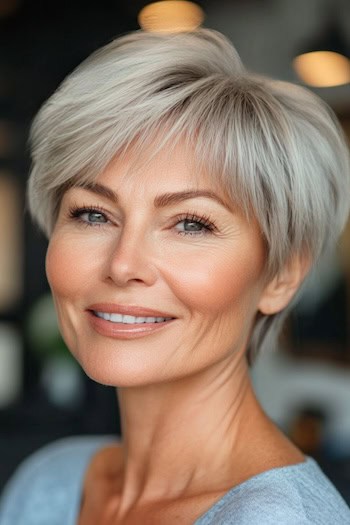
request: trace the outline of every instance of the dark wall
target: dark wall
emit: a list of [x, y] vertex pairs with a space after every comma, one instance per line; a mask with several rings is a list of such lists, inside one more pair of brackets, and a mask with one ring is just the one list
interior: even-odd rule
[[19, 301], [6, 310], [0, 312], [0, 322], [7, 322], [16, 327], [23, 343], [23, 385], [21, 397], [13, 404], [0, 410], [0, 489], [19, 461], [32, 451], [53, 439], [72, 434], [87, 433], [120, 433], [119, 418], [114, 389], [100, 386], [83, 375], [84, 393], [81, 402], [74, 411], [53, 405], [43, 391], [38, 380], [41, 370], [41, 363], [30, 344], [25, 325], [28, 312], [37, 299], [49, 291], [44, 265], [47, 242], [45, 238], [32, 223], [26, 209], [25, 194], [30, 161], [27, 143], [30, 124], [39, 107], [53, 92], [66, 75], [87, 56], [98, 47], [125, 32], [139, 28], [136, 15], [141, 2], [120, 2], [104, 0], [97, 2], [68, 1], [50, 2], [28, 0], [20, 2], [13, 12], [2, 16], [0, 4], [0, 121], [6, 121], [13, 130], [13, 146], [7, 154], [0, 156], [0, 170], [6, 170], [17, 180], [20, 188], [22, 208], [23, 256], [23, 292]]

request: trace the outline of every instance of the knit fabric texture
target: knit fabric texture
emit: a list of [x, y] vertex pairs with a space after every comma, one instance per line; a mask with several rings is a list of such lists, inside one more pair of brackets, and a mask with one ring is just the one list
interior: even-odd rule
[[[324, 525], [350, 525], [350, 509], [336, 489], [313, 459], [308, 457], [305, 462], [295, 465], [272, 469], [256, 476], [231, 489], [207, 511], [195, 521], [194, 525]], [[86, 470], [92, 457], [99, 449], [117, 440], [115, 436], [77, 436], [58, 440], [42, 448], [30, 456], [21, 464], [5, 487], [0, 500], [0, 525], [76, 525], [80, 508], [82, 486]]]

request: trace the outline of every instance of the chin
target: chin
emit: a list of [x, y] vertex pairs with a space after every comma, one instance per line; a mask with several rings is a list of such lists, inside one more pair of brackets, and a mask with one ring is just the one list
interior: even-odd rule
[[85, 373], [89, 378], [98, 383], [106, 386], [121, 387], [140, 387], [169, 381], [171, 378], [164, 377], [164, 371], [152, 369], [145, 363], [145, 360], [128, 359], [124, 360], [120, 359], [105, 359], [100, 355], [97, 357], [93, 356], [93, 358], [80, 355], [77, 360]]

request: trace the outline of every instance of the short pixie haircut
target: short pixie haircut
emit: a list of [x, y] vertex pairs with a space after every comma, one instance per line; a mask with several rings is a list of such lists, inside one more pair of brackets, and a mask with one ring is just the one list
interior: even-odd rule
[[[49, 238], [54, 226], [63, 194], [70, 186], [91, 184], [114, 158], [133, 148], [135, 154], [153, 142], [154, 151], [165, 147], [170, 148], [182, 138], [190, 145], [199, 168], [205, 171], [247, 215], [257, 219], [267, 246], [266, 273], [271, 276], [276, 275], [293, 255], [305, 253], [314, 261], [339, 237], [348, 217], [350, 180], [349, 153], [343, 131], [334, 113], [322, 99], [303, 87], [253, 74], [245, 69], [232, 43], [218, 31], [202, 28], [192, 32], [172, 34], [149, 33], [139, 30], [117, 38], [93, 53], [67, 77], [42, 107], [33, 122], [30, 135], [32, 165], [28, 188], [28, 202], [31, 215]], [[274, 315], [257, 317], [248, 351], [249, 362], [261, 347], [275, 339], [287, 310]]]

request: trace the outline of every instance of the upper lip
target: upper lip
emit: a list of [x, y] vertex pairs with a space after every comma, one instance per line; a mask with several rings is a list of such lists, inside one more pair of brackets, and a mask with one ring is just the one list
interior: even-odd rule
[[124, 305], [112, 303], [96, 303], [98, 304], [93, 304], [86, 309], [88, 310], [97, 312], [112, 313], [117, 313], [125, 315], [130, 315], [136, 317], [162, 317], [173, 318], [175, 317], [167, 312], [163, 312], [149, 308], [133, 305]]

